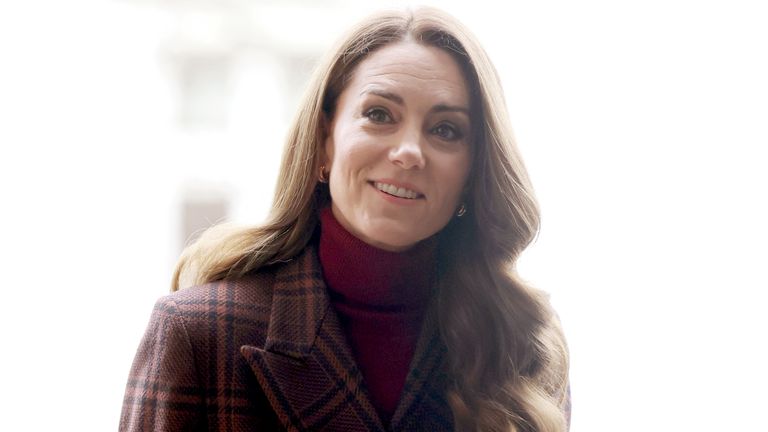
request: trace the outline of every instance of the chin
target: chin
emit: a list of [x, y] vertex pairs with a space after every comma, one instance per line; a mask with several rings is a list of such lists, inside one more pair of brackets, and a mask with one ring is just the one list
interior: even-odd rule
[[[412, 247], [429, 236], [422, 236], [411, 231], [403, 232], [396, 227], [388, 226], [383, 226], [372, 231], [371, 235], [365, 236], [369, 239], [369, 243], [381, 249], [393, 251], [403, 251]], [[381, 235], [381, 233], [386, 233], [386, 235]]]
[[414, 246], [417, 243], [395, 243], [388, 241], [374, 241], [372, 245], [380, 249], [392, 252], [402, 252], [407, 250]]

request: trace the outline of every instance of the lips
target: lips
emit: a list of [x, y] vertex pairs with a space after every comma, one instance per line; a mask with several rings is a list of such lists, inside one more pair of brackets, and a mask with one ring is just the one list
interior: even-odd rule
[[397, 186], [393, 184], [382, 182], [373, 182], [374, 187], [379, 190], [390, 195], [401, 198], [408, 199], [416, 199], [424, 197], [422, 194], [418, 192], [408, 188], [402, 187]]

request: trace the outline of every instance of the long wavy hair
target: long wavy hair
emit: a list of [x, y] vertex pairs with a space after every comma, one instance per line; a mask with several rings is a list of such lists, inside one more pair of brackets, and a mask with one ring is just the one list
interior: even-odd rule
[[432, 8], [378, 13], [359, 23], [335, 46], [317, 68], [288, 135], [272, 207], [265, 223], [251, 227], [218, 226], [210, 229], [183, 252], [173, 276], [172, 289], [240, 276], [264, 266], [292, 259], [309, 244], [318, 223], [318, 211], [330, 202], [327, 185], [318, 181], [326, 121], [332, 119], [338, 98], [360, 62], [380, 47], [406, 39], [448, 51], [463, 69], [471, 94], [473, 131], [473, 164], [465, 195], [466, 216], [453, 219], [439, 234], [439, 286], [437, 299], [440, 333], [447, 348], [453, 383], [447, 395], [458, 430], [559, 432], [567, 429], [566, 414], [568, 378], [568, 354], [562, 331], [545, 294], [523, 283], [514, 269], [517, 258], [539, 232], [540, 214], [525, 168], [515, 144], [499, 79], [494, 67], [474, 36], [452, 16]]

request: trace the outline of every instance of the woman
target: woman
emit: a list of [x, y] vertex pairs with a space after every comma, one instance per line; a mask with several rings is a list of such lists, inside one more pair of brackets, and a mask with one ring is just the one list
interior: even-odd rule
[[513, 272], [516, 259], [537, 233], [540, 215], [522, 162], [515, 148], [498, 78], [484, 51], [462, 25], [440, 11], [424, 8], [406, 12], [376, 14], [353, 29], [320, 65], [289, 135], [272, 210], [265, 225], [249, 228], [214, 227], [183, 253], [174, 278], [174, 290], [191, 285], [158, 301], [130, 374], [121, 421], [121, 430], [492, 430], [552, 432], [568, 429], [567, 352], [563, 336], [546, 296], [522, 283]]

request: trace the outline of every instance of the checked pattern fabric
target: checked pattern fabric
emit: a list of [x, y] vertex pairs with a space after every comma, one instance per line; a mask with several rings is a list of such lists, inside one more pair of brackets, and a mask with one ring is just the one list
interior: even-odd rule
[[158, 300], [130, 372], [120, 423], [120, 431], [440, 431], [453, 430], [452, 414], [443, 396], [448, 380], [444, 370], [445, 349], [437, 334], [434, 315], [430, 312], [426, 318], [399, 404], [389, 424], [383, 425], [371, 403], [361, 375], [335, 312], [331, 307], [315, 250], [311, 246], [293, 260], [264, 269], [238, 280], [217, 282], [180, 291]]

